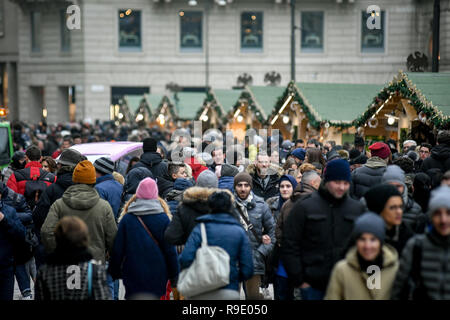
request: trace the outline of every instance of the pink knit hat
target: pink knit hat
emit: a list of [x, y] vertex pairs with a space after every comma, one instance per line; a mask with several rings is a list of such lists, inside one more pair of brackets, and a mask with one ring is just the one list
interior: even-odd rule
[[137, 189], [136, 193], [136, 197], [139, 199], [148, 199], [146, 200], [154, 199], [158, 199], [158, 188], [156, 182], [151, 178], [147, 177], [141, 181]]

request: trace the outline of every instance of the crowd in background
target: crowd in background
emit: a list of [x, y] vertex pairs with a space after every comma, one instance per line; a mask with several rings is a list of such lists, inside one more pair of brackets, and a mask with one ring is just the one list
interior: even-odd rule
[[[126, 299], [152, 298], [161, 299], [239, 299], [241, 288], [247, 299], [271, 299], [268, 288], [272, 283], [276, 300], [365, 299], [450, 299], [450, 130], [437, 133], [436, 145], [405, 140], [397, 151], [397, 141], [371, 142], [357, 136], [353, 142], [337, 146], [334, 141], [302, 140], [288, 141], [279, 135], [266, 138], [253, 136], [242, 144], [235, 143], [227, 148], [220, 133], [205, 134], [201, 139], [172, 138], [171, 134], [155, 128], [143, 129], [96, 122], [65, 127], [59, 126], [13, 124], [14, 152], [9, 168], [3, 170], [0, 223], [1, 264], [0, 299], [11, 299], [15, 276], [24, 299], [118, 299], [118, 278], [123, 280]], [[230, 257], [229, 281], [226, 286], [186, 298], [176, 289], [180, 273], [192, 265], [202, 241], [201, 224], [206, 228], [208, 245], [223, 247]], [[126, 172], [120, 172], [112, 160], [104, 156], [91, 163], [70, 145], [101, 141], [143, 141], [143, 155], [130, 159]], [[80, 289], [67, 288], [67, 267], [76, 264], [81, 271]], [[367, 281], [374, 267], [381, 271], [380, 282], [371, 288]], [[36, 282], [34, 297], [29, 280]]]

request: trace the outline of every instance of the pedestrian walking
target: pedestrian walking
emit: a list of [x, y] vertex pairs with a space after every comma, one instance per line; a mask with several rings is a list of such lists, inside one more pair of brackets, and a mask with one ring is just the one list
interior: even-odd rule
[[[394, 248], [389, 245], [384, 243], [385, 235], [385, 224], [383, 219], [378, 215], [371, 212], [367, 212], [358, 218], [355, 223], [352, 237], [354, 244], [347, 253], [345, 258], [337, 263], [334, 268], [327, 289], [325, 300], [390, 300], [394, 280], [399, 266], [399, 260], [397, 252]], [[369, 277], [378, 270], [377, 278], [372, 281]]]

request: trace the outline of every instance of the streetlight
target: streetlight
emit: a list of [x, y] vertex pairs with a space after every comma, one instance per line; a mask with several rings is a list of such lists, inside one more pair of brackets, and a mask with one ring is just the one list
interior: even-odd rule
[[188, 3], [189, 6], [196, 6], [197, 5], [197, 1], [195, 0], [189, 0]]

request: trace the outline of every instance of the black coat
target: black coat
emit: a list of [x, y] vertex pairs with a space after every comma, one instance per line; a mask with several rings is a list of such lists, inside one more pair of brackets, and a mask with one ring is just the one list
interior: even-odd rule
[[263, 186], [260, 182], [258, 176], [255, 172], [252, 176], [253, 186], [252, 190], [255, 195], [262, 198], [266, 200], [277, 195], [279, 195], [279, 187], [278, 183], [280, 178], [277, 174], [268, 176], [270, 177], [268, 182], [265, 188]]
[[381, 183], [382, 177], [387, 167], [370, 168], [365, 165], [356, 169], [352, 172], [352, 176], [351, 193], [354, 199], [358, 199], [362, 198], [367, 191], [372, 187], [380, 183]]
[[33, 219], [36, 232], [40, 239], [40, 232], [41, 228], [44, 223], [49, 211], [51, 206], [56, 200], [60, 199], [68, 187], [72, 186], [74, 184], [72, 180], [72, 172], [65, 171], [58, 175], [55, 183], [51, 185], [42, 193], [36, 206], [33, 211]]
[[142, 154], [139, 162], [134, 165], [132, 169], [139, 167], [145, 167], [149, 169], [157, 180], [157, 183], [160, 197], [165, 198], [169, 192], [173, 189], [173, 182], [168, 173], [168, 166], [167, 162], [164, 162], [160, 154], [156, 152], [147, 152]]
[[292, 285], [298, 286], [305, 282], [319, 290], [325, 291], [333, 268], [336, 262], [343, 258], [353, 229], [354, 220], [364, 212], [364, 205], [348, 196], [337, 201], [321, 184], [319, 190], [307, 196], [301, 201], [295, 203], [285, 223], [282, 237], [281, 258], [287, 272]]
[[386, 237], [385, 242], [390, 245], [394, 247], [397, 251], [400, 257], [404, 248], [407, 244], [408, 240], [414, 236], [414, 234], [413, 230], [409, 227], [407, 223], [403, 222], [398, 226], [394, 227], [390, 230], [386, 230]]
[[442, 174], [443, 174], [450, 169], [450, 146], [444, 144], [442, 145], [438, 145], [434, 147], [431, 151], [431, 155], [422, 162], [421, 171], [428, 174], [432, 178], [432, 176], [436, 174], [436, 171], [432, 173], [429, 172], [430, 169], [439, 169]]

